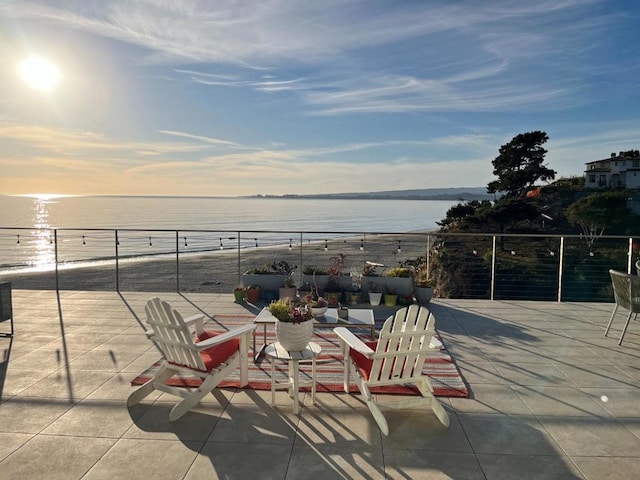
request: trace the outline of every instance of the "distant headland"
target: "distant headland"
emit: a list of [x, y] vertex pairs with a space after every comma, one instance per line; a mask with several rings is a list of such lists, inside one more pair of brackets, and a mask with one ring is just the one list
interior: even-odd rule
[[284, 198], [299, 199], [303, 198], [318, 199], [372, 199], [376, 200], [380, 199], [393, 200], [445, 200], [450, 201], [461, 200], [483, 200], [494, 199], [493, 195], [487, 193], [486, 187], [452, 187], [448, 188], [435, 188], [404, 190], [382, 191], [374, 192], [337, 193], [323, 194], [306, 194], [302, 195], [294, 194], [272, 195], [254, 195], [249, 198]]

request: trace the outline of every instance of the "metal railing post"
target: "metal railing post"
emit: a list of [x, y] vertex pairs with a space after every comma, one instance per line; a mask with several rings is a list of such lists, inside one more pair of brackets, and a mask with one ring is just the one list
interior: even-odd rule
[[[238, 231], [237, 242], [237, 267], [238, 279], [237, 283], [239, 286], [242, 282], [241, 263], [241, 233], [242, 232]], [[247, 287], [247, 285], [244, 286]]]
[[180, 281], [179, 277], [180, 273], [179, 252], [179, 231], [175, 230], [175, 236], [176, 258], [176, 290], [179, 294], [180, 290]]
[[116, 276], [116, 291], [120, 293], [119, 276], [119, 240], [118, 231], [117, 229], [113, 232], [115, 232], [115, 254]]
[[627, 256], [628, 254], [628, 266], [627, 273], [630, 274], [632, 273], [633, 257], [633, 239], [631, 236], [629, 239], [628, 251]]
[[430, 280], [430, 241], [431, 235], [427, 233], [427, 242], [425, 255], [426, 261], [426, 280]]
[[57, 229], [54, 229], [54, 249], [55, 271], [55, 279], [56, 291], [59, 291], [59, 281], [58, 260], [58, 246]]
[[564, 237], [560, 237], [559, 259], [558, 282], [558, 289], [557, 300], [559, 304], [562, 300], [562, 288], [563, 274], [564, 252]]
[[303, 253], [303, 232], [300, 232], [300, 260], [299, 281], [299, 285], [302, 286], [303, 282]]
[[491, 283], [490, 300], [494, 300], [495, 286], [495, 281], [496, 259], [496, 237], [495, 234], [492, 238], [492, 252], [491, 275]]

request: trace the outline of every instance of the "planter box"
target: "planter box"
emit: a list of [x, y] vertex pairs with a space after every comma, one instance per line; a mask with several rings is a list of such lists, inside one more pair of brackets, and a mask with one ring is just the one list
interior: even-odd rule
[[[342, 275], [337, 278], [337, 284], [343, 291], [352, 287], [352, 280], [350, 275]], [[329, 275], [316, 275], [315, 279], [317, 287], [321, 292], [325, 289], [329, 279]], [[313, 275], [304, 274], [302, 279], [303, 284], [307, 284], [313, 285]]]
[[393, 291], [400, 296], [409, 295], [413, 290], [413, 280], [409, 277], [363, 277], [362, 282], [362, 288], [363, 292], [370, 292], [374, 283], [377, 290], [383, 293], [391, 292]]
[[245, 273], [242, 277], [242, 282], [244, 286], [249, 286], [251, 285], [260, 287], [260, 300], [279, 298], [279, 288], [284, 285], [285, 280], [288, 278], [288, 275], [270, 274], [253, 274]]

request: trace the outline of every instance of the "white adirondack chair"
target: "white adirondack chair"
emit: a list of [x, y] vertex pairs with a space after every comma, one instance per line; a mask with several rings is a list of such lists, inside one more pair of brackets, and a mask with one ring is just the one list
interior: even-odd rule
[[344, 391], [349, 392], [350, 378], [354, 377], [356, 383], [381, 431], [385, 436], [389, 434], [388, 423], [371, 393], [371, 387], [412, 384], [418, 389], [422, 397], [408, 397], [384, 406], [388, 408], [407, 408], [426, 401], [444, 427], [449, 427], [449, 418], [444, 408], [433, 395], [433, 389], [428, 377], [421, 373], [427, 357], [440, 349], [442, 343], [432, 338], [435, 333], [435, 318], [427, 309], [416, 305], [399, 310], [385, 321], [374, 350], [343, 326], [334, 329], [340, 340], [342, 352], [344, 356]]
[[[170, 410], [169, 421], [175, 421], [181, 417], [204, 397], [215, 389], [217, 385], [239, 366], [241, 373], [241, 387], [248, 383], [248, 348], [255, 325], [248, 324], [230, 331], [220, 333], [204, 330], [204, 315], [197, 315], [185, 319], [168, 303], [157, 298], [147, 301], [146, 309], [147, 321], [151, 328], [145, 333], [160, 349], [164, 355], [161, 366], [156, 374], [148, 381], [135, 390], [128, 398], [127, 406], [136, 405], [153, 391], [158, 390], [184, 398]], [[166, 385], [166, 381], [179, 371], [200, 377], [203, 381], [199, 388], [191, 389]], [[190, 326], [195, 326], [195, 332], [190, 331]]]

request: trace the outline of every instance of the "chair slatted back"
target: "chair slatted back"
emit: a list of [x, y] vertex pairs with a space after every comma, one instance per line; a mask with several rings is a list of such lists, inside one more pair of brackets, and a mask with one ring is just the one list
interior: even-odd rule
[[158, 345], [166, 359], [171, 363], [202, 371], [207, 370], [195, 345], [192, 334], [179, 312], [173, 309], [168, 303], [157, 298], [153, 298], [147, 302], [146, 309], [147, 321], [153, 332], [151, 339]]
[[640, 313], [640, 276], [628, 274], [614, 270], [609, 271], [612, 283], [614, 294], [616, 304], [634, 313]]
[[370, 386], [404, 383], [411, 383], [413, 379], [421, 377], [424, 364], [431, 351], [429, 345], [431, 338], [435, 332], [435, 319], [428, 309], [415, 305], [397, 311], [395, 315], [386, 320], [380, 332], [376, 350], [372, 358], [373, 362], [368, 382]]

